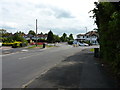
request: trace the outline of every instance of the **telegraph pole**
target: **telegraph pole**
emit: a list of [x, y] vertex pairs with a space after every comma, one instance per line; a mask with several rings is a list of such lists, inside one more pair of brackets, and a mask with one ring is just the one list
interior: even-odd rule
[[37, 18], [36, 20], [36, 47], [37, 45]]

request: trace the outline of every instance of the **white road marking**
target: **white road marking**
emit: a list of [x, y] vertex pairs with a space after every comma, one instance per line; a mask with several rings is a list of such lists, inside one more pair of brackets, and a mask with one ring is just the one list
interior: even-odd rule
[[15, 52], [17, 53], [12, 53], [4, 55], [0, 55], [1, 56], [8, 56], [14, 54], [21, 53], [23, 52]]
[[21, 59], [19, 60], [29, 58], [33, 56], [37, 56], [41, 54], [35, 54], [37, 55], [33, 54], [35, 55], [30, 55], [25, 57], [19, 58], [17, 59]]
[[26, 52], [29, 50], [24, 49], [20, 51]]

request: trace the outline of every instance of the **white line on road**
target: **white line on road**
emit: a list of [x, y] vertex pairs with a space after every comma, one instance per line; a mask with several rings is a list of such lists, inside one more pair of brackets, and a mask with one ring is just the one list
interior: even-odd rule
[[21, 59], [19, 60], [29, 58], [33, 56], [37, 56], [41, 54], [35, 54], [37, 55], [33, 54], [35, 55], [30, 55], [25, 57], [19, 58], [17, 59]]
[[23, 53], [21, 52], [14, 52], [16, 53], [12, 53], [4, 55], [5, 54], [0, 55], [0, 56], [4, 57], [2, 56], [7, 56], [19, 53]]

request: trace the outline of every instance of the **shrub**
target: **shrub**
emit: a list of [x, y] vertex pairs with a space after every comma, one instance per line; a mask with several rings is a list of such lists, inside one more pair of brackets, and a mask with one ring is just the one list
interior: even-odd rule
[[7, 43], [2, 43], [2, 46], [11, 46], [15, 43], [9, 43], [5, 42]]
[[72, 45], [73, 43], [73, 41], [68, 41], [68, 44]]
[[21, 47], [22, 42], [15, 41], [13, 45], [11, 46], [14, 48]]
[[43, 39], [38, 39], [38, 42], [47, 42], [47, 40]]

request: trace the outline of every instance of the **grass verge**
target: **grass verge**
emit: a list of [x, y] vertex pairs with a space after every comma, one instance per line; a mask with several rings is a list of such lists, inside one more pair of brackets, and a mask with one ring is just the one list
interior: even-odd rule
[[94, 48], [93, 48], [89, 50], [92, 52], [94, 52]]

